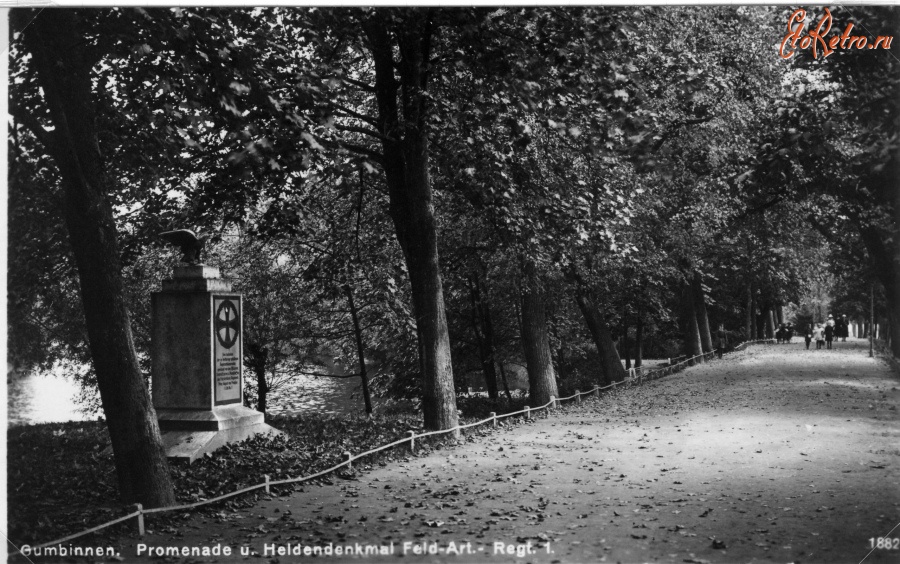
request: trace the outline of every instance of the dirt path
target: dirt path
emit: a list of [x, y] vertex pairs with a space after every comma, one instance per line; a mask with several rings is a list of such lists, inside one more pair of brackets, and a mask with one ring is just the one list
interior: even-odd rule
[[[248, 511], [193, 516], [176, 530], [153, 532], [141, 541], [149, 547], [212, 547], [218, 543], [232, 547], [233, 557], [182, 559], [189, 561], [241, 561], [240, 546], [251, 550], [267, 562], [305, 562], [303, 547], [394, 547], [392, 556], [330, 556], [318, 560], [397, 560], [439, 562], [860, 562], [870, 551], [869, 538], [887, 535], [900, 521], [900, 381], [881, 361], [868, 359], [864, 341], [837, 343], [833, 351], [805, 351], [802, 344], [756, 347], [635, 389], [584, 403], [466, 445], [365, 472], [354, 480], [336, 480], [335, 486], [309, 486], [293, 495], [264, 501]], [[865, 562], [897, 562], [900, 550], [874, 550]], [[126, 561], [135, 561], [137, 543], [128, 540], [120, 552]], [[437, 547], [439, 554], [415, 555], [415, 548]], [[890, 537], [900, 537], [900, 527]]]

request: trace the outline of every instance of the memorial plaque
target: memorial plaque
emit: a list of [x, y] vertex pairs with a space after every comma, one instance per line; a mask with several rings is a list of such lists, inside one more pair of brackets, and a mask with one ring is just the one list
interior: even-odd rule
[[241, 402], [242, 386], [241, 314], [241, 302], [239, 296], [213, 296], [214, 377], [215, 405], [221, 405]]

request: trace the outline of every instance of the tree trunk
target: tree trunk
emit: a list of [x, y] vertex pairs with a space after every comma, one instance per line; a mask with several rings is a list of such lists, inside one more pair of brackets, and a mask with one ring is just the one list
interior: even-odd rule
[[776, 317], [776, 324], [779, 326], [784, 323], [783, 312], [783, 307], [781, 303], [776, 304], [776, 311], [775, 309]]
[[750, 318], [751, 322], [751, 331], [747, 339], [753, 340], [758, 339], [759, 332], [758, 323], [758, 317], [756, 312], [758, 306], [755, 294], [751, 293], [751, 298], [750, 296], [751, 304], [750, 311], [748, 314]]
[[587, 293], [581, 289], [576, 289], [575, 296], [576, 302], [584, 317], [600, 357], [600, 384], [604, 386], [613, 382], [624, 381], [626, 377], [626, 373], [623, 367], [610, 332], [597, 306]]
[[690, 356], [697, 356], [703, 353], [698, 321], [696, 313], [697, 309], [694, 304], [692, 284], [689, 282], [683, 285], [682, 297], [685, 332], [685, 347], [686, 353]]
[[642, 309], [639, 305], [638, 308], [636, 322], [635, 349], [634, 358], [635, 356], [634, 367], [638, 368], [642, 366], [643, 342], [643, 329], [644, 325], [642, 315]]
[[470, 297], [472, 304], [472, 320], [473, 328], [479, 348], [479, 357], [486, 385], [490, 399], [497, 401], [499, 397], [497, 372], [495, 358], [493, 328], [489, 305], [485, 300], [482, 292], [480, 279], [478, 275], [472, 275], [470, 285]]
[[268, 347], [263, 347], [253, 340], [249, 339], [246, 330], [245, 332], [244, 346], [246, 353], [246, 362], [253, 372], [256, 379], [257, 387], [257, 401], [256, 410], [264, 414], [266, 413], [267, 405], [267, 395], [270, 390], [265, 377], [268, 361], [269, 350]]
[[748, 283], [747, 288], [745, 320], [745, 328], [744, 332], [746, 340], [752, 340], [754, 335], [753, 326], [754, 326], [753, 319], [754, 315], [753, 314], [754, 301], [752, 297], [752, 285]]
[[256, 371], [258, 391], [257, 404], [257, 410], [265, 415], [267, 407], [267, 396], [269, 389], [266, 381], [264, 369]]
[[623, 306], [622, 317], [622, 334], [620, 352], [620, 356], [624, 356], [625, 364], [625, 369], [628, 370], [631, 368], [631, 363], [628, 351], [628, 334], [627, 311], [627, 306]]
[[343, 289], [347, 298], [352, 320], [358, 359], [359, 372], [365, 409], [366, 413], [371, 416], [373, 412], [370, 389], [365, 360], [365, 350], [362, 331], [358, 316], [358, 311], [355, 305], [352, 289], [349, 285], [344, 285]]
[[693, 295], [693, 301], [698, 328], [700, 334], [701, 346], [703, 352], [710, 352], [714, 350], [712, 341], [704, 295], [702, 287], [702, 275], [695, 270], [692, 283]]
[[[383, 136], [383, 164], [389, 196], [389, 210], [400, 246], [403, 251], [410, 280], [419, 346], [423, 383], [423, 412], [425, 429], [437, 430], [455, 427], [458, 423], [449, 338], [444, 302], [429, 170], [427, 68], [429, 63], [432, 37], [431, 10], [409, 11], [409, 20], [395, 26], [388, 17], [389, 12], [376, 12], [363, 24], [373, 58], [375, 73], [375, 96], [378, 108], [378, 130]], [[395, 64], [395, 49], [402, 61]], [[395, 76], [395, 68], [400, 68], [399, 82]], [[399, 99], [402, 94], [402, 118]]]
[[555, 367], [557, 379], [561, 381], [565, 380], [569, 374], [566, 362], [565, 348], [564, 343], [560, 342], [560, 346], [555, 349], [555, 357], [553, 360], [553, 364]]
[[767, 306], [765, 318], [766, 339], [773, 339], [775, 335], [774, 312], [771, 308]]
[[46, 150], [52, 155], [60, 174], [64, 193], [64, 216], [79, 275], [81, 297], [84, 310], [88, 342], [113, 451], [121, 498], [127, 502], [141, 502], [146, 508], [172, 505], [175, 500], [155, 412], [139, 364], [133, 341], [128, 308], [123, 289], [116, 227], [109, 198], [110, 187], [100, 151], [92, 93], [93, 61], [88, 54], [90, 40], [80, 32], [82, 22], [78, 12], [70, 9], [43, 10], [35, 16], [33, 11], [15, 11], [13, 18], [18, 29], [24, 28], [25, 45], [31, 53], [54, 127], [51, 132], [35, 132], [47, 143]]
[[512, 402], [511, 392], [509, 387], [507, 375], [504, 366], [502, 362], [496, 362], [500, 373], [505, 395], [506, 395], [508, 401]]
[[860, 219], [856, 218], [857, 225], [863, 242], [868, 252], [873, 270], [884, 291], [886, 310], [886, 324], [890, 327], [885, 333], [895, 336], [891, 341], [890, 349], [894, 358], [900, 358], [900, 339], [896, 338], [900, 331], [900, 188], [897, 184], [898, 166], [900, 162], [900, 151], [895, 150], [891, 157], [890, 166], [885, 167], [869, 184], [880, 204], [890, 211], [892, 220], [887, 231], [871, 225], [865, 225]]
[[551, 356], [543, 293], [534, 264], [527, 260], [524, 269], [524, 276], [521, 299], [522, 309], [522, 323], [521, 334], [529, 381], [529, 400], [533, 406], [545, 405], [552, 396], [559, 398]]

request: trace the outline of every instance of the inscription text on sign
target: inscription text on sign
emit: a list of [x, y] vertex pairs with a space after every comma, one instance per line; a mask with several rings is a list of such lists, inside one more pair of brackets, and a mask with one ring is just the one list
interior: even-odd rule
[[215, 405], [221, 405], [241, 402], [242, 388], [242, 355], [240, 334], [241, 330], [241, 306], [240, 297], [234, 296], [213, 296], [214, 370]]

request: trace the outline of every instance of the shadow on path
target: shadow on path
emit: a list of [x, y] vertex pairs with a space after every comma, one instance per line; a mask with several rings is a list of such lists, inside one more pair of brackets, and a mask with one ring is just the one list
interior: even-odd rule
[[[352, 560], [454, 562], [861, 562], [897, 562], [900, 550], [874, 550], [870, 555], [870, 538], [886, 535], [900, 522], [900, 428], [898, 410], [900, 381], [882, 361], [868, 358], [865, 342], [852, 340], [829, 351], [805, 351], [803, 344], [758, 346], [646, 385], [564, 408], [553, 415], [461, 446], [369, 471], [333, 486], [308, 486], [292, 495], [264, 501], [246, 512], [214, 511], [189, 518], [176, 534], [150, 533], [141, 542], [150, 547], [229, 545], [241, 561], [240, 546], [253, 551], [266, 562], [307, 561], [303, 549], [350, 548], [350, 554], [323, 556], [319, 560], [337, 562]], [[121, 554], [133, 562], [138, 543], [130, 541]], [[366, 549], [392, 551], [389, 555], [356, 555]], [[230, 561], [226, 558], [190, 558], [194, 561]]]

